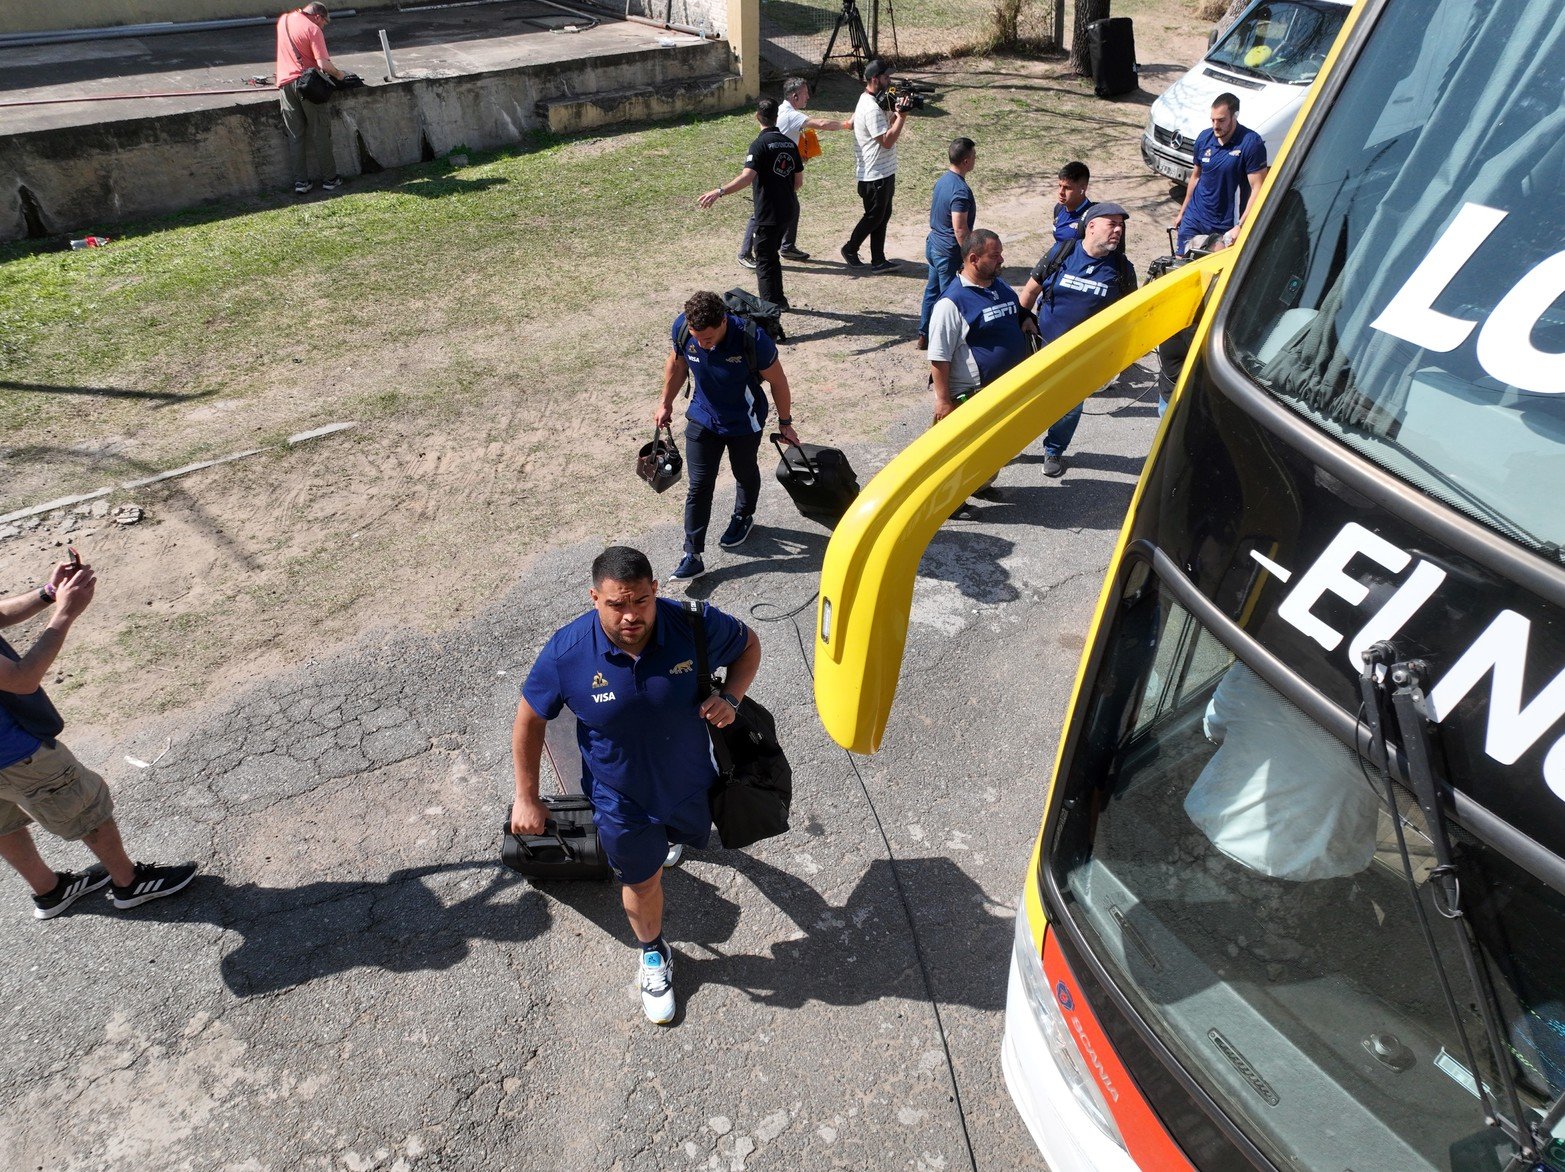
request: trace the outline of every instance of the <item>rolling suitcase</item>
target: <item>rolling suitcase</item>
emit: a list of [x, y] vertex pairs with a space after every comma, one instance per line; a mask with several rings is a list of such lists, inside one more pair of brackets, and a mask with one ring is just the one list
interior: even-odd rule
[[774, 433], [769, 437], [781, 456], [775, 475], [803, 516], [828, 528], [834, 528], [858, 495], [860, 488], [855, 475], [844, 453], [838, 449], [812, 444], [786, 445], [780, 434]]
[[1087, 27], [1089, 58], [1095, 93], [1103, 99], [1135, 91], [1138, 87], [1132, 19], [1126, 17], [1113, 17], [1091, 22]]
[[549, 723], [544, 749], [544, 757], [555, 777], [559, 795], [542, 795], [549, 812], [544, 835], [518, 835], [511, 832], [508, 817], [502, 825], [501, 862], [521, 874], [537, 878], [567, 878], [608, 879], [611, 871], [602, 849], [593, 819], [593, 805], [581, 792], [566, 792], [568, 787], [558, 762], [577, 756], [571, 719], [557, 719]]
[[543, 835], [520, 835], [510, 832], [508, 820], [503, 826], [502, 860], [507, 867], [521, 874], [539, 878], [572, 878], [607, 879], [611, 873], [593, 821], [592, 803], [582, 795], [545, 795], [542, 799], [550, 811]]

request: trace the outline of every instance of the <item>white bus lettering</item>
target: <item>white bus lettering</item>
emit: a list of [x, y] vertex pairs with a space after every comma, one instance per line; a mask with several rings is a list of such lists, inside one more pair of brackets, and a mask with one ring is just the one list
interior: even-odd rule
[[1444, 570], [1427, 561], [1419, 561], [1412, 574], [1371, 618], [1349, 643], [1348, 652], [1349, 663], [1356, 674], [1364, 671], [1362, 651], [1377, 641], [1393, 639], [1412, 616], [1431, 598], [1447, 576]]
[[1476, 204], [1466, 203], [1380, 315], [1371, 323], [1372, 327], [1431, 351], [1447, 353], [1466, 340], [1476, 324], [1434, 310], [1431, 305], [1508, 213]]
[[1278, 608], [1278, 615], [1328, 651], [1334, 650], [1345, 638], [1342, 634], [1311, 613], [1311, 609], [1328, 591], [1356, 606], [1362, 604], [1369, 592], [1368, 587], [1345, 573], [1345, 568], [1354, 556], [1363, 554], [1394, 573], [1404, 570], [1412, 556], [1358, 524], [1350, 522], [1343, 528], [1317, 560], [1304, 574]]
[[[1371, 326], [1431, 352], [1450, 352], [1466, 341], [1478, 323], [1433, 310], [1433, 303], [1509, 213], [1477, 204], [1466, 203]], [[1490, 312], [1477, 339], [1476, 352], [1479, 363], [1490, 376], [1520, 390], [1541, 394], [1565, 394], [1565, 354], [1541, 350], [1532, 343], [1532, 333], [1546, 311], [1565, 293], [1565, 255], [1564, 251], [1549, 256], [1525, 274]]]
[[1481, 365], [1494, 377], [1518, 389], [1540, 394], [1565, 394], [1565, 354], [1542, 351], [1532, 344], [1531, 334], [1543, 315], [1565, 291], [1565, 251], [1548, 258], [1533, 269], [1501, 300], [1488, 319], [1478, 339], [1477, 356]]
[[1522, 702], [1523, 677], [1531, 624], [1523, 615], [1505, 609], [1440, 679], [1429, 695], [1430, 716], [1435, 722], [1444, 719], [1486, 673], [1492, 673], [1485, 752], [1504, 765], [1514, 764], [1565, 712], [1565, 671], [1556, 676], [1534, 700], [1524, 706]]

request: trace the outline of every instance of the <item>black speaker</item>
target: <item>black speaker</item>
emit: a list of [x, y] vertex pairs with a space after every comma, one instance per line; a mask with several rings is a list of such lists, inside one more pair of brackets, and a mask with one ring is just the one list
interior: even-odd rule
[[1091, 22], [1087, 28], [1090, 67], [1097, 96], [1107, 98], [1135, 91], [1138, 87], [1133, 29], [1133, 21], [1127, 17], [1114, 17]]

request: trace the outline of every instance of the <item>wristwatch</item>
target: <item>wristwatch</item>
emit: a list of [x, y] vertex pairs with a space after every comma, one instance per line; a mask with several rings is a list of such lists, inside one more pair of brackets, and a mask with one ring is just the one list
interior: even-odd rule
[[777, 423], [779, 427], [786, 427], [791, 426], [793, 421], [791, 416], [787, 417], [778, 416]]
[[737, 712], [741, 702], [729, 692], [725, 692], [720, 693], [720, 698], [730, 704], [733, 709]]

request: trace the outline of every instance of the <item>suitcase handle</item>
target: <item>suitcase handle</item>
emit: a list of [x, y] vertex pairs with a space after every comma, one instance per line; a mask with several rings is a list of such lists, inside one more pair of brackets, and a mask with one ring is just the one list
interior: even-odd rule
[[[789, 445], [797, 447], [805, 468], [812, 478], [818, 479], [820, 475], [818, 468], [812, 463], [802, 445]], [[784, 437], [779, 433], [775, 432], [770, 435], [770, 439], [779, 452], [780, 456], [784, 461], [788, 460]]]
[[[558, 831], [558, 823], [553, 819], [546, 819], [544, 834], [536, 837], [552, 837], [572, 863], [581, 862], [578, 854]], [[522, 851], [529, 859], [533, 857], [534, 852], [527, 842], [527, 836], [517, 834], [510, 830], [509, 821], [504, 828], [514, 839]]]

